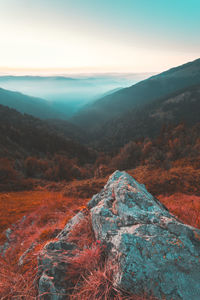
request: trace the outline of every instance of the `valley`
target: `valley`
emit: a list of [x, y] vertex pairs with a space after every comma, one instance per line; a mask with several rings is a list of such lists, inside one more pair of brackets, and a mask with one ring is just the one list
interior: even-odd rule
[[[103, 287], [108, 283], [109, 295], [115, 295], [117, 300], [140, 299], [151, 299], [149, 298], [136, 298], [134, 294], [129, 295], [121, 290], [115, 289], [109, 276], [103, 268], [105, 264], [103, 245], [93, 234], [91, 221], [88, 216], [90, 209], [87, 205], [89, 200], [105, 196], [99, 192], [108, 184], [108, 189], [112, 199], [112, 208], [108, 207], [109, 212], [115, 220], [117, 213], [115, 201], [123, 202], [123, 198], [119, 200], [109, 186], [110, 175], [114, 176], [119, 172], [123, 185], [130, 174], [133, 178], [132, 188], [127, 184], [128, 194], [135, 193], [134, 181], [139, 188], [139, 196], [146, 201], [143, 189], [147, 190], [155, 206], [162, 207], [164, 216], [169, 213], [163, 205], [180, 220], [180, 224], [193, 226], [196, 230], [200, 229], [200, 189], [200, 61], [199, 59], [146, 79], [127, 88], [115, 90], [107, 95], [84, 106], [70, 119], [66, 120], [45, 100], [39, 99], [13, 92], [0, 89], [0, 251], [1, 255], [0, 264], [1, 269], [0, 274], [0, 292], [2, 299], [38, 299], [38, 290], [33, 283], [40, 276], [40, 289], [46, 291], [42, 273], [38, 273], [38, 261], [41, 253], [46, 253], [45, 245], [61, 248], [56, 249], [59, 258], [63, 255], [62, 251], [72, 243], [78, 244], [76, 257], [82, 263], [74, 261], [72, 265], [76, 269], [71, 271], [70, 276], [75, 287], [70, 296], [77, 298], [79, 292], [88, 295], [84, 287], [85, 279], [89, 280], [90, 272], [100, 272], [96, 280], [104, 280]], [[69, 220], [78, 213], [85, 215], [86, 221], [78, 223], [68, 245], [59, 240], [59, 235]], [[86, 262], [90, 254], [95, 263], [101, 260], [100, 269], [94, 263], [94, 269], [90, 269]], [[53, 254], [53, 261], [59, 266], [60, 261]], [[149, 214], [149, 210], [145, 208], [140, 215]], [[79, 279], [83, 290], [79, 290], [78, 285]], [[147, 226], [146, 219], [141, 224]], [[195, 239], [199, 238], [195, 230]], [[79, 269], [81, 263], [85, 269]], [[61, 111], [65, 114], [63, 106]]]
[[199, 37], [200, 19], [200, 0], [159, 1], [115, 0], [7, 0], [0, 2], [0, 300], [200, 300], [200, 41]]

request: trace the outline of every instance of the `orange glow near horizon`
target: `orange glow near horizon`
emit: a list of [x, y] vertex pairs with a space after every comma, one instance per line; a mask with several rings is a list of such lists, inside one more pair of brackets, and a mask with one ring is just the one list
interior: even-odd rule
[[[0, 67], [0, 75], [29, 75], [42, 75], [40, 76], [47, 75], [55, 75], [76, 74], [110, 74], [114, 73], [119, 74], [128, 74], [137, 73], [133, 72], [122, 69], [121, 70], [119, 69], [115, 70], [115, 68], [110, 69], [105, 67], [103, 68], [94, 67], [70, 68], [16, 68], [4, 67]], [[139, 73], [157, 73], [155, 72], [137, 72]]]
[[[188, 62], [194, 60], [198, 58], [197, 56], [192, 56], [188, 57], [184, 55], [180, 55], [178, 59], [175, 55], [170, 57], [168, 61], [163, 62], [163, 58], [161, 52], [159, 57], [157, 52], [157, 63], [155, 66], [154, 60], [148, 60], [142, 63], [141, 62], [142, 58], [137, 62], [136, 60], [134, 65], [127, 65], [129, 64], [118, 66], [120, 65], [105, 65], [101, 64], [96, 66], [84, 66], [58, 67], [14, 67], [0, 66], [0, 75], [14, 75], [18, 76], [27, 75], [42, 75], [40, 76], [49, 75], [86, 74], [92, 74], [117, 73], [126, 74], [131, 73], [129, 74], [138, 73], [159, 73], [174, 67]], [[160, 66], [158, 63], [160, 61]]]

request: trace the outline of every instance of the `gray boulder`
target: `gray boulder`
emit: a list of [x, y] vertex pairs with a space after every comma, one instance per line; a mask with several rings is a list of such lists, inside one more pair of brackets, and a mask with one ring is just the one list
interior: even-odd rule
[[[100, 240], [107, 245], [107, 263], [114, 266], [115, 270], [113, 280], [114, 286], [122, 289], [135, 295], [146, 295], [148, 300], [152, 296], [158, 299], [175, 300], [200, 300], [200, 230], [184, 224], [177, 219], [174, 215], [170, 214], [166, 207], [162, 204], [146, 190], [145, 186], [140, 184], [125, 172], [116, 171], [109, 179], [107, 183], [101, 192], [93, 197], [88, 204], [92, 221], [92, 225], [96, 240]], [[79, 221], [85, 217], [84, 212], [80, 212], [70, 221], [58, 236], [56, 240], [47, 244], [42, 251], [38, 259], [39, 265], [39, 292], [41, 299], [51, 299], [56, 300], [67, 299], [67, 288], [69, 288], [71, 283], [66, 281], [66, 274], [69, 264], [68, 257], [73, 256], [73, 251], [78, 246], [69, 242], [68, 238], [72, 229]]]
[[96, 238], [107, 243], [109, 246], [108, 260], [115, 265], [114, 285], [132, 293], [138, 295], [146, 294], [148, 297], [153, 296], [159, 299], [165, 299], [169, 300], [173, 299], [196, 300], [200, 300], [200, 230], [196, 229], [181, 222], [174, 216], [155, 198], [146, 190], [144, 185], [141, 185], [125, 172], [116, 171], [109, 179], [108, 182], [100, 194], [94, 196], [88, 205], [91, 210], [92, 223]]

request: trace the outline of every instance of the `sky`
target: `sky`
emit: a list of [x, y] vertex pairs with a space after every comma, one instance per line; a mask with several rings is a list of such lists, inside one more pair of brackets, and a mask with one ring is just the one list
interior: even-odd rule
[[200, 40], [199, 36], [200, 26], [200, 0], [0, 0], [0, 73], [32, 74], [45, 72], [50, 73], [77, 73], [92, 72], [96, 73], [109, 72], [142, 73], [147, 72], [160, 72], [200, 57]]

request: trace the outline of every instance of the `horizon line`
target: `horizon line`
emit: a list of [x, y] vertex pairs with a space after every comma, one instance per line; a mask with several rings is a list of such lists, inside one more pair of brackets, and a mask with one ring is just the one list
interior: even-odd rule
[[128, 74], [153, 74], [161, 72], [163, 72], [159, 70], [145, 71], [133, 71], [121, 69], [115, 70], [115, 68], [108, 68], [110, 69], [105, 68], [105, 70], [101, 69], [97, 67], [91, 68], [93, 67], [83, 68], [50, 68], [52, 67], [46, 68], [24, 68], [10, 67], [0, 66], [0, 75], [7, 76], [15, 74], [15, 75], [19, 74], [20, 77], [22, 73], [24, 75], [22, 76], [28, 75], [32, 76], [37, 74], [39, 75], [40, 74], [44, 76], [43, 74], [49, 74], [61, 76], [64, 75], [75, 74]]

